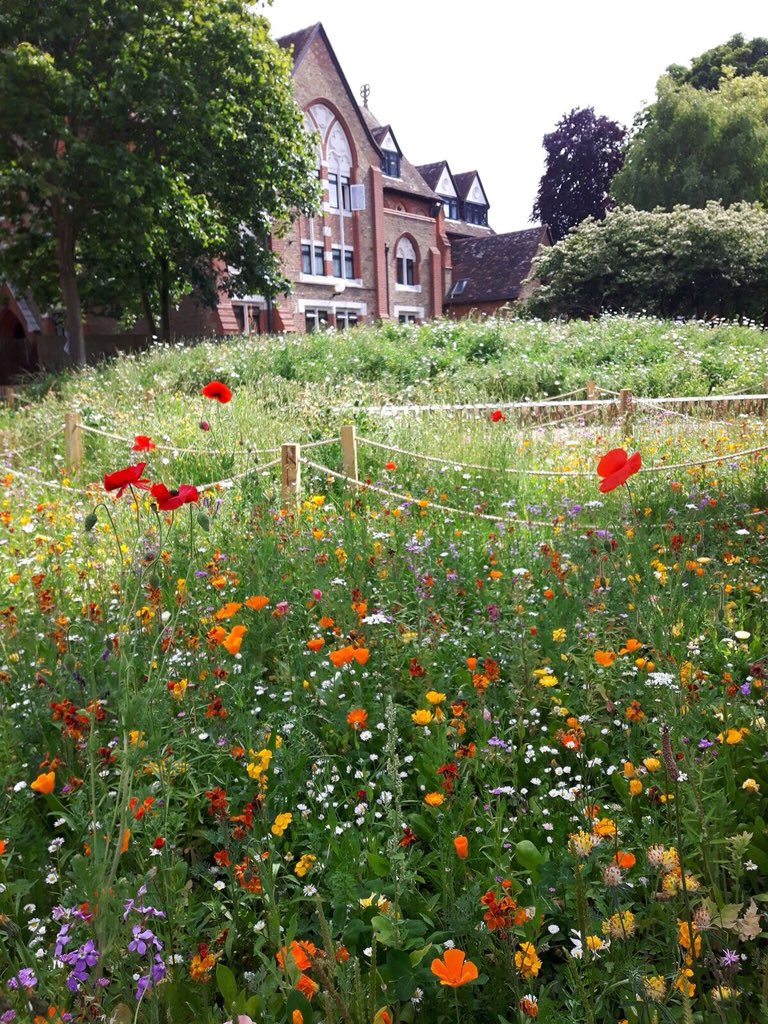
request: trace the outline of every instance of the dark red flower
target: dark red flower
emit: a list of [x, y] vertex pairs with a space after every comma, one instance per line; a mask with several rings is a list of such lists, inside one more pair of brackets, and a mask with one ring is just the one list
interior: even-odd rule
[[162, 511], [172, 511], [188, 503], [197, 502], [199, 497], [197, 490], [193, 485], [182, 485], [176, 490], [169, 491], [165, 485], [160, 482], [151, 486], [151, 494], [157, 500], [158, 508]]
[[109, 492], [117, 490], [117, 498], [121, 497], [125, 490], [130, 486], [145, 490], [149, 490], [149, 481], [141, 478], [146, 465], [144, 461], [109, 474], [105, 474], [103, 479], [105, 490]]
[[231, 400], [232, 394], [231, 390], [223, 383], [218, 381], [211, 381], [203, 387], [202, 392], [203, 396], [219, 402], [224, 405]]
[[617, 448], [611, 450], [602, 457], [597, 467], [597, 473], [602, 479], [598, 489], [603, 493], [607, 493], [625, 482], [632, 475], [638, 472], [641, 466], [641, 456], [637, 452], [628, 457], [626, 450]]
[[505, 421], [506, 417], [502, 411], [497, 409], [490, 413], [490, 421], [495, 422]]
[[149, 436], [145, 435], [136, 435], [134, 439], [134, 444], [131, 450], [138, 452], [154, 450], [156, 446]]

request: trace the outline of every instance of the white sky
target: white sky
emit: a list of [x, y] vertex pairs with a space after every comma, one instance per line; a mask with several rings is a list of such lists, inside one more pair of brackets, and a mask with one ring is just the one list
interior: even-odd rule
[[656, 81], [670, 63], [682, 64], [740, 31], [748, 38], [768, 35], [768, 4], [761, 0], [646, 0], [641, 4], [618, 0], [529, 0], [526, 4], [509, 0], [444, 0], [440, 4], [425, 0], [275, 0], [263, 10], [278, 37], [321, 20], [356, 98], [364, 81], [371, 85], [370, 108], [381, 123], [390, 123], [407, 158], [416, 165], [447, 159], [454, 173], [478, 169], [490, 203], [490, 224], [499, 232], [526, 228], [544, 165], [542, 138], [573, 107], [594, 106], [596, 111], [629, 126], [636, 112], [654, 98]]

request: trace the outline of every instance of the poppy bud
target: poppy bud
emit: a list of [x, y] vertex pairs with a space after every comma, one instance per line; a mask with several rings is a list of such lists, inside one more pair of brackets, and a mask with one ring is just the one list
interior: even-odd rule
[[209, 423], [205, 420], [201, 419], [199, 426], [202, 431], [207, 431], [211, 428], [210, 427]]
[[455, 836], [453, 841], [455, 850], [458, 857], [463, 860], [467, 858], [468, 854], [468, 839], [463, 835]]

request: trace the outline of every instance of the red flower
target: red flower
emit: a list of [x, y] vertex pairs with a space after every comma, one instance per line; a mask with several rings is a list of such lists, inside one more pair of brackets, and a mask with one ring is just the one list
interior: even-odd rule
[[145, 435], [136, 435], [134, 439], [134, 444], [131, 450], [138, 452], [154, 450], [156, 446], [149, 436]]
[[108, 474], [103, 477], [105, 490], [109, 492], [117, 490], [117, 498], [121, 497], [125, 490], [131, 485], [144, 490], [149, 490], [149, 481], [141, 478], [146, 463], [142, 462]]
[[637, 452], [629, 457], [624, 449], [617, 448], [611, 450], [602, 457], [597, 467], [597, 474], [604, 479], [600, 481], [599, 489], [602, 493], [606, 493], [625, 483], [630, 476], [638, 472], [641, 466], [641, 456]]
[[196, 488], [191, 485], [181, 485], [177, 490], [169, 491], [164, 484], [158, 483], [151, 486], [151, 494], [157, 501], [158, 506], [161, 511], [171, 511], [177, 509], [184, 504], [198, 501], [198, 493]]
[[203, 387], [201, 392], [203, 396], [219, 402], [224, 405], [231, 400], [232, 394], [231, 390], [224, 384], [218, 381], [211, 381]]
[[502, 411], [497, 409], [490, 413], [490, 420], [495, 423], [506, 420], [506, 417]]

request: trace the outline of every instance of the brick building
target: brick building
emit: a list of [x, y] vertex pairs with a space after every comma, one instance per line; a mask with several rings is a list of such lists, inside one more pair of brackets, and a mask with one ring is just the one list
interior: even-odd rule
[[[307, 130], [317, 137], [317, 172], [322, 188], [322, 208], [312, 217], [301, 215], [284, 237], [270, 239], [273, 249], [279, 253], [292, 290], [270, 302], [263, 296], [230, 297], [222, 292], [216, 309], [201, 308], [193, 295], [185, 297], [171, 319], [172, 330], [177, 336], [310, 331], [325, 325], [343, 329], [365, 321], [419, 322], [443, 315], [463, 316], [473, 311], [491, 312], [516, 300], [539, 244], [551, 244], [546, 228], [496, 235], [489, 225], [489, 202], [478, 170], [454, 173], [445, 160], [416, 167], [401, 150], [393, 125], [379, 123], [368, 107], [357, 102], [321, 23], [277, 40], [293, 57], [292, 77], [295, 99], [303, 111]], [[32, 347], [21, 344], [35, 333], [37, 347], [50, 353], [55, 327], [6, 285], [0, 304], [0, 349], [5, 351], [7, 368], [32, 369]], [[134, 344], [145, 329], [139, 322], [130, 336], [116, 337], [116, 322], [90, 315], [85, 318], [89, 352], [96, 355]]]

